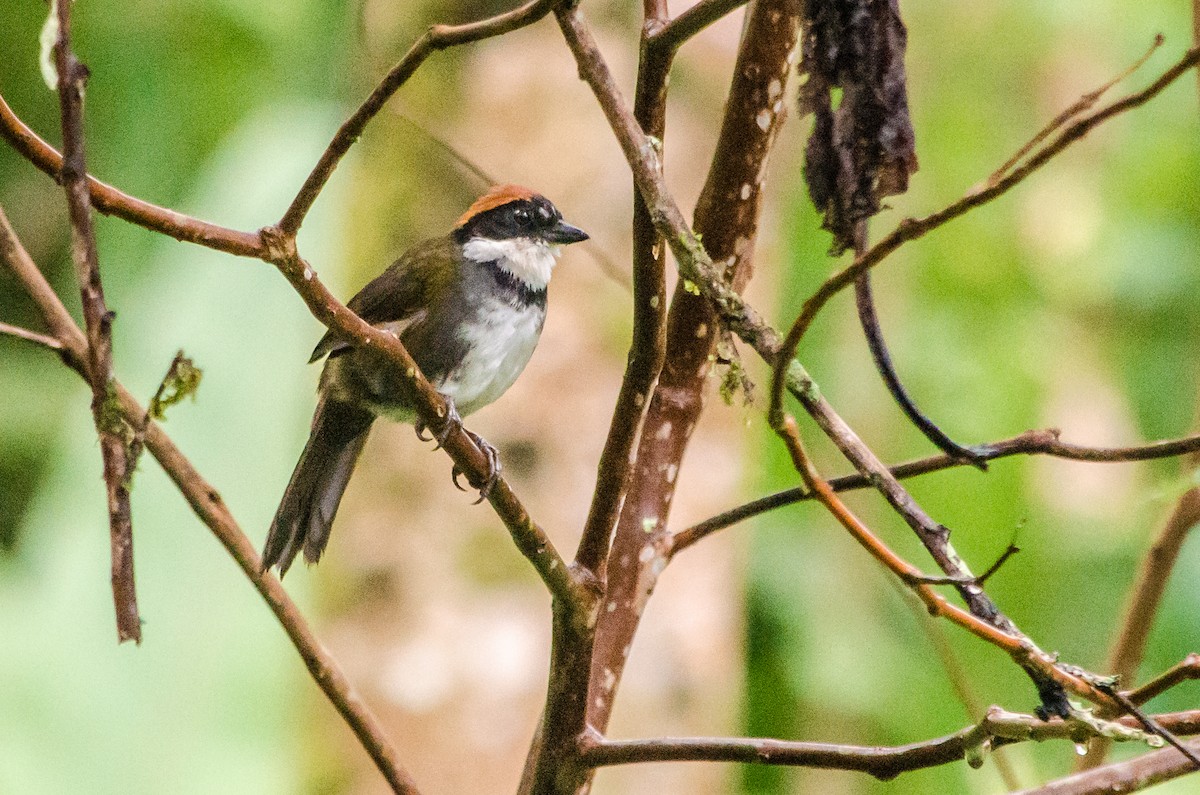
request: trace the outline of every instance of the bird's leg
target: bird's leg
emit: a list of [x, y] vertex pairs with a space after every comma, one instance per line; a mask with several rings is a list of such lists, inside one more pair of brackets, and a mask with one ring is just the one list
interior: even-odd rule
[[429, 426], [419, 420], [415, 423], [415, 431], [418, 438], [422, 441], [436, 440], [435, 450], [442, 448], [449, 437], [456, 429], [463, 427], [461, 416], [458, 413], [454, 403], [450, 397], [442, 395], [447, 407], [447, 413], [440, 430], [434, 432], [429, 436], [424, 435]]
[[[422, 422], [418, 421], [415, 425], [416, 435], [423, 441], [433, 440], [437, 442], [435, 449], [441, 448], [455, 429], [461, 429], [483, 453], [487, 461], [487, 473], [479, 487], [479, 498], [474, 504], [478, 504], [486, 499], [500, 478], [501, 466], [497, 449], [477, 434], [465, 428], [452, 399], [443, 395], [447, 408], [447, 415], [441, 429], [429, 436], [424, 435], [428, 427]], [[464, 474], [456, 464], [452, 470], [452, 480], [455, 486], [464, 491], [468, 490], [459, 483], [458, 478]]]
[[[464, 431], [471, 439], [484, 455], [487, 460], [487, 473], [479, 487], [479, 499], [473, 504], [479, 504], [486, 499], [500, 478], [501, 472], [501, 466], [497, 449], [478, 435], [464, 428]], [[463, 473], [456, 465], [452, 471], [452, 480], [455, 486], [464, 491], [468, 490], [459, 483], [458, 479]]]

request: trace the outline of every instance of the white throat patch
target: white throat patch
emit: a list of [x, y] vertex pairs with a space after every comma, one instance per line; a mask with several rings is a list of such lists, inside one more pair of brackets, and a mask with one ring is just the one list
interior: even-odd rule
[[560, 248], [532, 238], [520, 237], [503, 240], [495, 240], [479, 237], [472, 237], [463, 246], [463, 256], [480, 263], [494, 262], [534, 290], [543, 290], [548, 285]]

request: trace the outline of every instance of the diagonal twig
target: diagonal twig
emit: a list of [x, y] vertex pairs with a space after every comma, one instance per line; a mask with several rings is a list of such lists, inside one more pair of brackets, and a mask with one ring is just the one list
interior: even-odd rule
[[657, 20], [650, 26], [651, 30], [646, 42], [655, 47], [673, 52], [678, 50], [685, 42], [703, 30], [747, 3], [748, 0], [701, 0], [668, 22]]
[[[1042, 455], [1069, 460], [1103, 463], [1120, 463], [1166, 458], [1200, 451], [1200, 435], [1121, 448], [1100, 448], [1062, 442], [1056, 429], [1026, 431], [1015, 437], [978, 446], [982, 457], [989, 461], [1019, 455]], [[771, 510], [812, 499], [812, 493], [805, 487], [794, 487], [750, 501], [675, 533], [670, 542], [670, 555], [685, 549], [710, 534]], [[896, 479], [904, 479], [963, 466], [969, 463], [945, 454], [940, 454], [890, 467], [889, 470]], [[837, 492], [873, 487], [869, 477], [857, 473], [830, 479], [829, 484]]]
[[986, 182], [985, 186], [994, 186], [1006, 175], [1031, 151], [1074, 118], [1092, 108], [1108, 91], [1140, 69], [1164, 42], [1164, 38], [1160, 33], [1155, 38], [1147, 52], [1128, 68], [1108, 82], [1094, 90], [1083, 95], [1040, 130], [990, 176]]
[[54, 337], [36, 332], [25, 328], [0, 322], [0, 334], [28, 341], [55, 350], [62, 350], [62, 344]]
[[278, 224], [278, 228], [286, 235], [295, 236], [307, 213], [344, 155], [358, 139], [371, 119], [380, 111], [385, 103], [419, 68], [430, 55], [441, 50], [501, 35], [531, 24], [546, 16], [560, 0], [533, 0], [515, 9], [475, 22], [458, 25], [433, 25], [412, 46], [402, 59], [392, 68], [355, 112], [339, 129]]

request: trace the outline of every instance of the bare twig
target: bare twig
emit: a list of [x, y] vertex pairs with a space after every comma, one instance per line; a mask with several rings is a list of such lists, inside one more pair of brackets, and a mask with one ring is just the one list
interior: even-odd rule
[[1119, 636], [1111, 653], [1109, 669], [1124, 682], [1131, 683], [1135, 680], [1159, 606], [1184, 542], [1200, 520], [1200, 486], [1187, 491], [1180, 497], [1157, 539], [1144, 557], [1136, 584], [1131, 591], [1129, 603]]
[[[1194, 772], [1193, 762], [1173, 748], [1141, 755], [1131, 759], [1073, 775], [1036, 788], [1023, 791], [1020, 795], [1092, 795], [1096, 793], [1130, 793]], [[1200, 740], [1193, 740], [1186, 744], [1195, 752], [1200, 752]]]
[[700, 0], [665, 25], [658, 19], [647, 42], [655, 47], [673, 52], [678, 50], [685, 42], [706, 28], [745, 4], [748, 0]]
[[[1062, 442], [1056, 429], [1030, 430], [1015, 437], [978, 446], [979, 453], [988, 461], [1018, 455], [1042, 455], [1070, 460], [1104, 463], [1117, 463], [1160, 459], [1200, 451], [1200, 435], [1124, 448], [1098, 448]], [[675, 554], [710, 534], [771, 510], [811, 499], [812, 493], [805, 487], [796, 487], [762, 497], [724, 512], [674, 534], [670, 544], [670, 554]], [[967, 462], [941, 454], [890, 467], [889, 471], [899, 480], [962, 466]], [[829, 479], [830, 486], [838, 493], [873, 486], [868, 477], [860, 473]]]
[[[417, 787], [397, 759], [397, 755], [380, 724], [350, 684], [337, 663], [312, 632], [297, 606], [292, 602], [277, 578], [261, 573], [261, 562], [253, 545], [239, 527], [217, 491], [197, 471], [157, 424], [149, 421], [145, 428], [145, 445], [179, 489], [201, 521], [212, 531], [257, 589], [282, 626], [319, 687], [340, 714], [396, 793], [417, 795]], [[54, 329], [65, 361], [86, 380], [89, 366], [86, 338], [23, 247], [0, 208], [0, 261], [10, 270], [32, 298], [48, 328]], [[112, 382], [115, 408], [131, 426], [146, 417], [146, 411], [114, 378]]]
[[1191, 760], [1196, 770], [1200, 770], [1200, 758], [1189, 748], [1184, 745], [1173, 732], [1163, 726], [1153, 717], [1146, 714], [1126, 696], [1111, 686], [1102, 686], [1102, 690], [1115, 700], [1122, 710], [1135, 719], [1149, 733], [1160, 737], [1186, 757]]
[[[943, 571], [956, 578], [955, 583], [969, 610], [965, 610], [951, 603], [922, 581], [921, 572], [890, 549], [846, 506], [816, 470], [800, 441], [795, 418], [785, 414], [779, 422], [778, 432], [792, 457], [792, 462], [808, 488], [860, 545], [912, 589], [933, 615], [945, 618], [1004, 651], [1033, 679], [1043, 702], [1042, 710], [1047, 715], [1065, 716], [1069, 711], [1063, 688], [1097, 703], [1110, 704], [1109, 699], [1086, 680], [1056, 664], [1057, 658], [1041, 650], [1001, 613], [977, 584], [970, 584], [974, 577], [949, 545], [947, 529], [930, 532], [923, 525], [931, 521], [905, 491], [888, 499], [910, 524]], [[855, 458], [865, 455], [864, 463], [880, 486], [896, 483], [847, 427], [826, 432], [848, 454]], [[843, 446], [849, 438], [854, 440], [854, 449]], [[814, 400], [810, 392], [805, 399]]]
[[[1192, 5], [1193, 41], [1193, 47], [1200, 48], [1200, 0], [1193, 0]], [[1196, 74], [1198, 92], [1200, 92], [1200, 70]]]
[[[259, 234], [243, 232], [215, 225], [141, 200], [88, 176], [87, 185], [93, 205], [100, 212], [118, 217], [142, 227], [160, 232], [178, 240], [194, 243], [240, 256], [261, 257], [263, 250]], [[0, 96], [0, 134], [14, 149], [51, 178], [59, 181], [63, 166], [62, 155], [35, 133], [18, 118], [6, 102]]]
[[1031, 151], [1072, 119], [1092, 108], [1107, 92], [1141, 68], [1164, 42], [1164, 36], [1158, 34], [1147, 52], [1132, 65], [1108, 82], [1096, 89], [1083, 95], [1075, 102], [1052, 120], [1026, 143], [1007, 161], [990, 176], [985, 184], [991, 186], [996, 184]]
[[[667, 761], [729, 761], [753, 764], [783, 765], [861, 771], [883, 780], [891, 779], [904, 772], [936, 766], [963, 759], [981, 762], [984, 754], [996, 747], [1025, 741], [1067, 740], [1083, 742], [1096, 735], [1095, 727], [1074, 719], [1044, 721], [1031, 715], [1016, 714], [992, 707], [981, 722], [948, 736], [902, 746], [886, 747], [786, 741], [763, 738], [659, 738], [647, 740], [607, 741], [592, 736], [585, 743], [583, 758], [587, 765], [602, 766]], [[1200, 711], [1155, 715], [1156, 721], [1180, 734], [1200, 732]], [[1126, 718], [1116, 724], [1124, 730], [1123, 739], [1136, 742], [1145, 739], [1134, 718]]]
[[[987, 467], [986, 458], [980, 453], [955, 441], [918, 407], [901, 380], [885, 340], [873, 295], [870, 271], [865, 271], [856, 279], [854, 284], [856, 307], [863, 333], [876, 368], [887, 389], [905, 416], [934, 446], [955, 458], [985, 471]], [[864, 218], [857, 225], [859, 231], [856, 237], [865, 247], [867, 222]], [[856, 244], [855, 251], [860, 253], [864, 249]]]
[[58, 79], [57, 87], [61, 114], [64, 153], [60, 177], [66, 196], [71, 229], [71, 252], [80, 289], [87, 337], [88, 380], [92, 390], [91, 408], [100, 442], [109, 518], [111, 555], [111, 579], [119, 643], [129, 640], [141, 643], [141, 620], [138, 612], [133, 563], [132, 521], [127, 472], [129, 464], [123, 429], [112, 417], [111, 396], [112, 360], [111, 326], [113, 315], [106, 306], [101, 279], [87, 183], [83, 125], [83, 98], [88, 70], [75, 56], [70, 45], [70, 1], [56, 0], [52, 6], [58, 17], [57, 36], [53, 49]]
[[[1193, 487], [1180, 496], [1161, 532], [1143, 558], [1137, 579], [1130, 590], [1124, 619], [1110, 655], [1109, 670], [1124, 683], [1131, 685], [1137, 681], [1137, 674], [1166, 588], [1185, 542], [1200, 519], [1200, 487]], [[1079, 762], [1079, 769], [1095, 768], [1102, 764], [1110, 749], [1110, 744], [1098, 741]], [[1191, 458], [1193, 466], [1196, 457]]]
[[1200, 654], [1192, 653], [1177, 665], [1134, 690], [1129, 691], [1125, 694], [1134, 704], [1142, 704], [1170, 689], [1182, 682], [1194, 679], [1200, 679]]
[[277, 226], [285, 235], [294, 236], [312, 205], [342, 158], [390, 97], [411, 77], [430, 55], [444, 49], [504, 34], [533, 23], [545, 16], [562, 0], [534, 0], [515, 9], [479, 21], [456, 26], [446, 25], [433, 25], [413, 45], [397, 65], [393, 67], [358, 109], [339, 129]]
[[56, 339], [50, 336], [36, 332], [20, 327], [0, 322], [0, 334], [6, 335], [21, 339], [56, 350], [61, 350], [62, 344]]

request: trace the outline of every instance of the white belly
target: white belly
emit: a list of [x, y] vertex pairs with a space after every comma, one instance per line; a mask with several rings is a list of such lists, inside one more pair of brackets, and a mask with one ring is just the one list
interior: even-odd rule
[[511, 386], [526, 366], [538, 342], [544, 320], [544, 309], [532, 306], [514, 307], [506, 301], [494, 300], [479, 313], [480, 322], [463, 329], [460, 333], [469, 350], [460, 365], [450, 372], [438, 389], [453, 400], [461, 416], [465, 416], [495, 401]]

